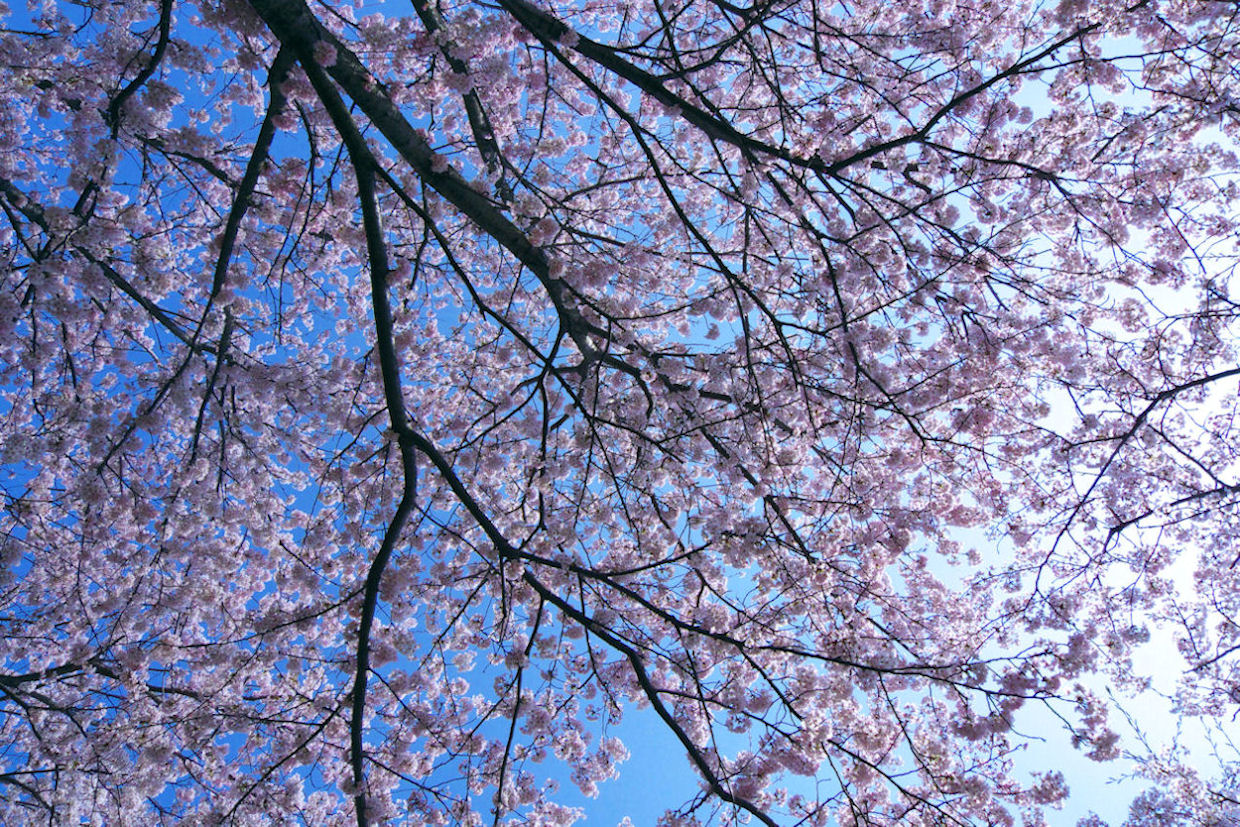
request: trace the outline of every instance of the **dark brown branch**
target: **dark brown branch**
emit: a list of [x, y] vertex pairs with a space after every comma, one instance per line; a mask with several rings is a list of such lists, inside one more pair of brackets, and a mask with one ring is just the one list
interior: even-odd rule
[[[106, 278], [115, 286], [140, 305], [165, 328], [196, 352], [215, 353], [214, 346], [196, 344], [191, 336], [162, 308], [144, 295], [110, 264], [100, 259], [90, 251], [74, 245], [75, 250], [100, 269]], [[26, 217], [49, 235], [51, 231], [42, 207], [7, 179], [0, 177], [0, 193]]]
[[120, 111], [129, 98], [136, 94], [155, 72], [165, 53], [170, 39], [170, 31], [173, 0], [161, 0], [158, 41], [150, 59], [134, 79], [113, 98], [108, 108], [105, 118], [111, 128], [113, 138], [117, 135], [120, 125]]
[[242, 179], [237, 187], [222, 236], [212, 280], [211, 298], [215, 297], [223, 287], [241, 223], [247, 211], [263, 167], [267, 160], [276, 129], [275, 121], [287, 102], [281, 87], [295, 59], [289, 50], [281, 49], [277, 54], [269, 71], [267, 84], [270, 91], [270, 101]]
[[[476, 90], [471, 87], [463, 96], [471, 131], [489, 174], [496, 176], [495, 192], [501, 201], [511, 201], [512, 191], [503, 178], [504, 160], [488, 115]], [[467, 63], [453, 54], [451, 43], [439, 39], [436, 35], [444, 31], [445, 21], [439, 10], [427, 0], [412, 0], [412, 5], [428, 31], [439, 43], [441, 51], [453, 71], [461, 75], [468, 75], [470, 70]]]
[[377, 164], [339, 94], [311, 55], [309, 61], [299, 55], [302, 65], [346, 146], [355, 173], [365, 235], [371, 286], [371, 300], [382, 381], [391, 429], [397, 436], [403, 475], [402, 496], [385, 532], [379, 549], [369, 567], [363, 591], [363, 603], [359, 626], [350, 721], [350, 761], [353, 774], [355, 811], [358, 827], [367, 827], [369, 821], [365, 791], [364, 742], [364, 722], [371, 636], [382, 576], [401, 533], [415, 507], [417, 488], [417, 467], [413, 440], [403, 399], [398, 359], [395, 350], [392, 315], [387, 293], [387, 282], [390, 270], [385, 236], [379, 212], [375, 185]]

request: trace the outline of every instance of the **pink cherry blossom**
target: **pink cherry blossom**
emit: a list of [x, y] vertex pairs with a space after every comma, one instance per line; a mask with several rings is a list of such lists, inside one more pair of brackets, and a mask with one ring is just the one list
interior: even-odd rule
[[1206, 0], [784, 3], [413, 2], [405, 9], [261, 0], [192, 5], [81, 2], [3, 9], [0, 141], [0, 632], [0, 823], [576, 824], [608, 783], [624, 784], [628, 720], [663, 730], [696, 781], [658, 801], [665, 824], [1045, 824], [1078, 793], [1070, 772], [1021, 763], [1029, 716], [1044, 714], [1083, 755], [1146, 779], [1128, 823], [1228, 824], [1237, 817], [1237, 757], [1129, 738], [1111, 693], [1148, 686], [1138, 653], [1152, 641], [1174, 640], [1174, 714], [1226, 733], [1240, 697], [1240, 588], [1236, 234], [1240, 28], [1236, 4]]

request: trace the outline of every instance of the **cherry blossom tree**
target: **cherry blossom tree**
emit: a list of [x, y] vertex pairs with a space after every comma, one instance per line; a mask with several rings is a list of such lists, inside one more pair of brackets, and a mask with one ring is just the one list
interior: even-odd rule
[[1055, 717], [1090, 759], [1133, 756], [1152, 789], [1133, 803], [1133, 824], [1231, 824], [1240, 796], [1233, 755], [1208, 766], [1122, 740], [1102, 685], [1143, 686], [1130, 655], [1157, 628], [1174, 630], [1186, 664], [1176, 712], [1228, 724], [1240, 700], [1240, 578], [1235, 249], [1240, 16], [1234, 3], [1205, 0], [846, 0], [667, 0], [338, 3], [301, 0], [75, 1], [4, 10], [0, 174], [0, 456], [3, 462], [0, 714], [0, 821], [12, 824], [571, 824], [584, 814], [556, 785], [566, 779], [588, 797], [620, 770], [627, 750], [614, 731], [622, 716], [644, 716], [671, 734], [701, 785], [666, 803], [666, 824], [1041, 825], [1073, 786], [1057, 768], [1018, 765], [1024, 708]]

